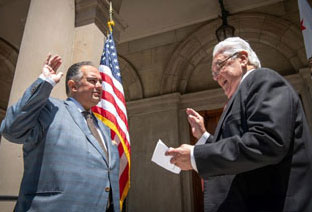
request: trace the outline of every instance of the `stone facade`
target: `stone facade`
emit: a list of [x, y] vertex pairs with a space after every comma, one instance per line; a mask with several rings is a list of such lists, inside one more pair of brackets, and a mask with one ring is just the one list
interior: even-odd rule
[[[138, 39], [122, 42], [117, 45], [128, 111], [131, 145], [131, 185], [126, 207], [128, 212], [143, 211], [155, 212], [172, 211], [190, 212], [194, 210], [192, 175], [189, 171], [176, 175], [168, 172], [151, 162], [152, 153], [159, 138], [169, 146], [176, 147], [183, 143], [190, 143], [190, 132], [185, 113], [186, 107], [191, 107], [199, 111], [208, 111], [222, 108], [226, 98], [222, 91], [212, 79], [210, 71], [212, 50], [216, 42], [215, 31], [221, 24], [221, 20], [212, 17], [170, 30], [163, 30], [149, 36], [144, 36]], [[6, 88], [7, 94], [1, 94], [0, 118], [4, 116], [7, 103], [12, 104], [20, 97], [25, 89], [39, 75], [43, 61], [49, 51], [62, 55], [64, 63], [61, 69], [64, 73], [71, 63], [83, 60], [90, 60], [97, 64], [104, 44], [108, 16], [105, 12], [108, 6], [106, 1], [96, 0], [31, 0], [23, 32], [23, 38], [12, 40], [13, 48], [8, 48], [0, 39], [0, 65], [1, 76], [6, 75], [14, 82], [8, 84], [7, 78], [0, 78], [0, 83]], [[299, 26], [299, 17], [297, 0], [285, 0], [266, 5], [245, 9], [230, 16], [227, 21], [236, 28], [235, 34], [249, 41], [261, 60], [262, 66], [274, 69], [286, 78], [294, 87], [301, 97], [309, 123], [312, 130], [312, 86], [311, 75], [306, 59], [302, 37]], [[2, 139], [0, 149], [0, 195], [17, 195], [22, 173], [22, 155], [21, 146], [10, 143]], [[117, 0], [114, 8], [115, 14], [117, 40], [127, 29], [127, 22], [121, 15], [123, 0]], [[53, 91], [53, 97], [65, 98], [64, 80]], [[14, 202], [0, 202], [0, 211], [12, 211]], [[8, 1], [0, 1], [0, 12], [5, 9]], [[55, 8], [58, 12], [54, 13], [50, 8]], [[0, 37], [5, 37], [5, 35], [0, 31]]]

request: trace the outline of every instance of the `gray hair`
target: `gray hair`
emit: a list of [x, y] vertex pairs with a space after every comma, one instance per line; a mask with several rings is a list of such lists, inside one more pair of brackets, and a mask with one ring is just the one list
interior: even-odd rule
[[255, 52], [253, 51], [248, 42], [247, 42], [239, 37], [232, 37], [225, 39], [225, 40], [218, 43], [214, 48], [213, 52], [213, 56], [214, 58], [216, 54], [220, 54], [221, 53], [227, 55], [231, 55], [237, 52], [244, 51], [245, 51], [248, 53], [248, 57], [249, 63], [257, 68], [261, 68], [261, 64], [259, 59]]
[[81, 69], [81, 67], [86, 65], [93, 66], [94, 66], [92, 62], [88, 61], [83, 61], [74, 64], [70, 66], [67, 72], [66, 76], [66, 80], [65, 84], [66, 88], [66, 92], [67, 96], [70, 96], [70, 90], [67, 84], [69, 80], [73, 80], [77, 82], [81, 79], [83, 75], [80, 69]]

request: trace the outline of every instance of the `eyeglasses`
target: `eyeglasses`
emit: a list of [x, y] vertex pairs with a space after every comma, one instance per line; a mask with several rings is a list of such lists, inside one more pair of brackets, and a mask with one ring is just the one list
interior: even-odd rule
[[221, 61], [217, 62], [216, 61], [216, 65], [215, 63], [216, 67], [215, 71], [212, 71], [212, 76], [214, 80], [216, 80], [220, 73], [220, 72], [226, 64], [229, 59], [231, 59], [239, 54], [239, 52], [237, 52], [229, 56], [225, 59]]

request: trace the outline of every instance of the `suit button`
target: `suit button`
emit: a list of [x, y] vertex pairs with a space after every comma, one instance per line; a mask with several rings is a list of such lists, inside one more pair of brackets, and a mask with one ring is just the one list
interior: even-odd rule
[[110, 187], [106, 187], [105, 190], [107, 192], [111, 191], [110, 190]]

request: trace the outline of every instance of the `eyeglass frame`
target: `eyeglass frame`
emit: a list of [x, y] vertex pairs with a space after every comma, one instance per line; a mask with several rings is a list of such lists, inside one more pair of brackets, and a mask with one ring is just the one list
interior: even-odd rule
[[216, 63], [217, 69], [218, 70], [214, 72], [213, 70], [212, 72], [212, 76], [214, 80], [216, 80], [218, 76], [219, 76], [221, 71], [226, 64], [228, 60], [233, 58], [233, 57], [238, 55], [241, 52], [237, 52], [233, 53], [233, 54], [229, 56], [225, 59], [221, 61]]

